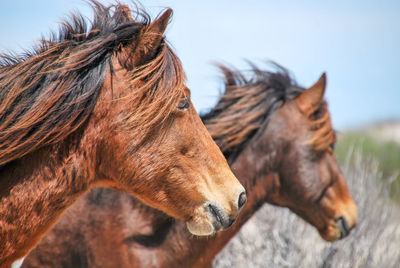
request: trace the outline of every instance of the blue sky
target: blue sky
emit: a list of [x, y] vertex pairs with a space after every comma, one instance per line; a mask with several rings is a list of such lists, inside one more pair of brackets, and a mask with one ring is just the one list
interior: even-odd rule
[[[327, 72], [328, 79], [327, 96], [335, 129], [344, 130], [364, 126], [371, 123], [400, 118], [400, 0], [358, 0], [350, 1], [284, 0], [280, 1], [260, 0], [204, 0], [200, 1], [186, 0], [143, 0], [142, 5], [155, 16], [164, 7], [172, 7], [174, 11], [173, 19], [166, 32], [169, 41], [175, 49], [182, 62], [188, 77], [188, 84], [192, 91], [193, 101], [198, 111], [203, 111], [213, 106], [222, 87], [219, 73], [212, 63], [219, 62], [231, 64], [241, 69], [249, 68], [243, 59], [249, 59], [261, 65], [266, 60], [273, 60], [290, 69], [300, 84], [304, 86], [309, 86], [316, 81], [322, 72]], [[81, 0], [37, 0], [33, 1], [13, 0], [0, 0], [0, 51], [10, 50], [21, 51], [32, 46], [42, 35], [47, 36], [51, 29], [56, 30], [58, 22], [72, 11], [78, 10], [91, 18], [90, 8]]]

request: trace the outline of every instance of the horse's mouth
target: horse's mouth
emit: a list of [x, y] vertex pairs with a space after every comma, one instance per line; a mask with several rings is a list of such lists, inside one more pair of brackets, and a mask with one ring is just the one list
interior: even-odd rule
[[209, 205], [208, 203], [207, 209], [213, 220], [212, 223], [215, 230], [216, 231], [217, 231], [229, 228], [234, 222], [236, 220], [231, 218], [218, 207], [210, 203]]
[[193, 215], [190, 219], [186, 221], [187, 226], [190, 232], [195, 235], [202, 236], [206, 236], [213, 235], [220, 230], [224, 230], [230, 227], [235, 221], [236, 217], [230, 215], [223, 209], [214, 203], [210, 202], [206, 202], [205, 205], [198, 208], [197, 214]]
[[340, 236], [339, 239], [341, 239], [349, 235], [350, 231], [349, 225], [346, 220], [345, 217], [341, 216], [337, 218], [336, 219], [335, 221], [340, 232]]
[[322, 238], [327, 241], [332, 242], [343, 239], [343, 238], [347, 237], [350, 233], [352, 228], [350, 226], [346, 217], [342, 216], [339, 216], [335, 218], [331, 218], [325, 227], [321, 229], [319, 229], [319, 232]]

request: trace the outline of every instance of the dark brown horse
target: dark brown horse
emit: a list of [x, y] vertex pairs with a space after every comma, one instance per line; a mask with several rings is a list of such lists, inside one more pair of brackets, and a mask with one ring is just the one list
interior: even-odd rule
[[163, 35], [171, 14], [171, 9], [164, 12], [158, 19], [151, 23], [148, 15], [138, 12], [134, 21], [128, 6], [117, 4], [106, 7], [92, 0], [95, 17], [89, 31], [81, 14], [74, 16], [71, 23], [65, 22], [58, 38], [48, 41], [42, 41], [41, 46], [25, 57], [2, 56], [0, 74], [0, 267], [8, 266], [15, 260], [26, 255], [72, 203], [80, 196], [94, 186], [104, 186], [124, 191], [150, 205], [186, 222], [191, 233], [198, 235], [208, 235], [230, 226], [246, 200], [244, 189], [234, 176], [222, 154], [202, 123], [190, 100], [190, 93], [185, 84], [185, 77], [180, 61], [165, 41]]
[[222, 68], [226, 78], [226, 90], [216, 107], [202, 118], [210, 132], [224, 153], [234, 172], [248, 191], [248, 201], [237, 221], [230, 229], [205, 239], [194, 237], [186, 231], [183, 223], [172, 219], [163, 213], [148, 207], [125, 194], [121, 194], [113, 190], [100, 188], [93, 190], [73, 206], [64, 217], [25, 260], [24, 267], [209, 267], [214, 257], [239, 230], [242, 225], [266, 202], [288, 208], [314, 226], [325, 240], [333, 241], [346, 237], [357, 222], [356, 206], [349, 194], [345, 180], [334, 158], [333, 149], [336, 139], [335, 133], [332, 129], [327, 105], [323, 98], [325, 90], [326, 76], [322, 76], [317, 83], [308, 89], [297, 86], [284, 68], [277, 72], [263, 71], [254, 67], [253, 77], [249, 79], [241, 73]]

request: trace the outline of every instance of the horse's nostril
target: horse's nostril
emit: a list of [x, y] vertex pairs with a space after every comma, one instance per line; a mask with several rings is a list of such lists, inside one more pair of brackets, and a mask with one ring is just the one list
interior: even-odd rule
[[244, 206], [247, 201], [247, 197], [245, 192], [242, 192], [239, 196], [238, 204], [238, 208], [240, 209]]
[[341, 216], [337, 218], [336, 219], [335, 221], [341, 233], [340, 238], [340, 239], [346, 237], [350, 232], [349, 224], [348, 223], [345, 217]]

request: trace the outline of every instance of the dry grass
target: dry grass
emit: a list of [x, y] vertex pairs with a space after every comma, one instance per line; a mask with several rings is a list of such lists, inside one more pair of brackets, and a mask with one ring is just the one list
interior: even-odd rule
[[364, 158], [360, 152], [356, 152], [354, 159], [349, 157], [342, 168], [346, 177], [351, 193], [358, 206], [359, 224], [349, 237], [339, 242], [329, 243], [322, 240], [315, 229], [286, 209], [266, 205], [243, 227], [241, 231], [215, 259], [213, 267], [336, 267], [400, 267], [400, 207], [390, 200], [388, 188], [391, 178], [382, 179], [382, 174], [379, 170], [377, 160]]

